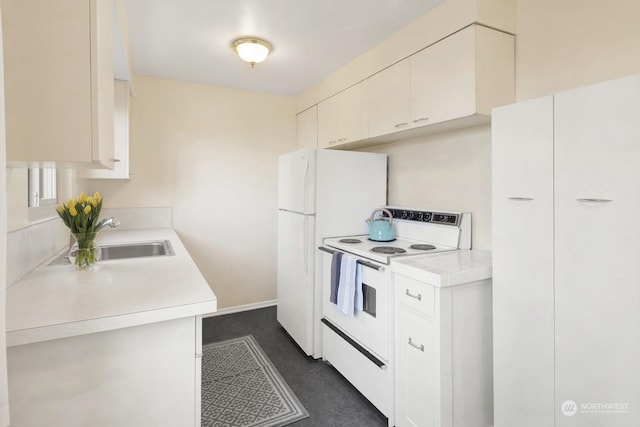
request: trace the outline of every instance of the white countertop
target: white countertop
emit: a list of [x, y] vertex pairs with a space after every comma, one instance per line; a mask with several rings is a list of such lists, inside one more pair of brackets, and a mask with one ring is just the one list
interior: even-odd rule
[[391, 260], [391, 271], [396, 272], [436, 287], [444, 287], [464, 284], [492, 278], [492, 260], [490, 252], [478, 250], [459, 250], [440, 254], [405, 257]]
[[217, 299], [173, 229], [110, 231], [100, 233], [98, 243], [117, 243], [156, 240], [169, 240], [176, 256], [162, 256], [101, 261], [95, 270], [77, 270], [72, 264], [48, 266], [52, 258], [7, 289], [6, 302], [6, 315], [7, 345], [12, 346], [104, 331], [215, 312], [217, 308]]

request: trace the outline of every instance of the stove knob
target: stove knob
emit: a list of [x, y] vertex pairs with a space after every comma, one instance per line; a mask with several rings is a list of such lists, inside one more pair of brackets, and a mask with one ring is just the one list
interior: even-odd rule
[[410, 210], [408, 217], [409, 220], [413, 220], [415, 217], [415, 212], [411, 211]]
[[407, 219], [408, 216], [408, 212], [406, 211], [402, 211], [401, 218], [403, 219]]
[[419, 221], [423, 221], [423, 212], [419, 212], [417, 215], [418, 222]]

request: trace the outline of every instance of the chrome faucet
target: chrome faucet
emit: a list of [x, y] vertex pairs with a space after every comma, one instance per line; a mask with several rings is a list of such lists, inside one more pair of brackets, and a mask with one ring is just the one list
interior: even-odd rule
[[116, 218], [110, 217], [99, 224], [98, 229], [97, 227], [96, 232], [102, 230], [105, 226], [109, 226], [111, 228], [115, 228], [119, 226], [120, 225], [120, 221]]

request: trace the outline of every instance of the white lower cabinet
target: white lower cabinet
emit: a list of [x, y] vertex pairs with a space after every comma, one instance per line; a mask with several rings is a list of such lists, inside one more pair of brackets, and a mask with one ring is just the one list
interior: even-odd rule
[[435, 325], [432, 321], [418, 315], [410, 309], [398, 307], [397, 320], [398, 334], [396, 338], [399, 344], [397, 348], [396, 359], [397, 366], [396, 377], [396, 426], [433, 426], [435, 422], [435, 405], [436, 379], [434, 375], [434, 370], [428, 368], [434, 366], [435, 359], [433, 342]]
[[[490, 427], [493, 423], [493, 414], [491, 354], [491, 279], [472, 281], [453, 286], [433, 286], [415, 279], [392, 269], [393, 284], [395, 297], [395, 418], [397, 427]], [[469, 279], [475, 275], [468, 274]]]
[[7, 351], [9, 396], [11, 403], [11, 420], [13, 426], [44, 427], [101, 426], [150, 426], [200, 426], [201, 315], [114, 330], [9, 347]]
[[640, 425], [640, 371], [636, 368], [640, 357], [638, 327], [640, 323], [640, 270], [637, 266], [640, 259], [640, 223], [636, 218], [640, 206], [640, 74], [493, 110], [493, 210], [495, 426], [616, 427]]

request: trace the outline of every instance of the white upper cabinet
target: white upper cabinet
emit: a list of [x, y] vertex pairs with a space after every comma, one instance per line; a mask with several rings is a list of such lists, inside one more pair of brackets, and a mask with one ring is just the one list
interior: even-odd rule
[[364, 96], [361, 82], [317, 104], [318, 106], [318, 148], [323, 148], [332, 147], [363, 139], [365, 138], [367, 134], [364, 107]]
[[365, 80], [365, 97], [368, 126], [368, 137], [373, 137], [403, 130], [410, 127], [410, 103], [411, 97], [410, 60], [403, 60]]
[[7, 158], [8, 166], [25, 166], [31, 164], [44, 164], [79, 167], [112, 168], [114, 155], [113, 134], [113, 27], [114, 5], [112, 0], [7, 0], [2, 3], [2, 17], [5, 67]]
[[113, 169], [89, 169], [85, 171], [85, 178], [102, 179], [129, 179], [129, 172], [130, 168], [129, 157], [129, 121], [130, 99], [130, 86], [128, 81], [116, 80], [114, 82], [114, 156], [113, 160], [114, 164]]
[[[515, 93], [515, 77], [514, 36], [478, 25], [471, 25], [386, 68], [364, 80], [361, 84], [352, 87], [318, 104], [318, 147], [332, 147], [346, 144], [352, 148], [488, 123], [492, 108], [514, 102]], [[360, 110], [356, 90], [364, 89], [364, 110]], [[350, 99], [350, 110], [340, 106], [345, 104], [343, 97]], [[363, 123], [367, 126], [362, 130]]]
[[411, 126], [415, 127], [434, 124], [479, 114], [489, 116], [491, 108], [513, 102], [514, 98], [514, 41], [513, 36], [477, 25], [472, 25], [421, 51], [410, 57], [411, 67]]
[[318, 142], [318, 108], [316, 104], [305, 111], [298, 113], [296, 122], [297, 126], [297, 148], [300, 149], [308, 147], [317, 148]]

